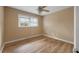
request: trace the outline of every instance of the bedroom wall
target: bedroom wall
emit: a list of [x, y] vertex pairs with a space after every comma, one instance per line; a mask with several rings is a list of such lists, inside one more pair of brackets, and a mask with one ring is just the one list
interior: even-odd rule
[[[30, 13], [19, 10], [8, 7], [5, 7], [5, 42], [7, 42], [17, 40], [23, 38], [25, 38], [29, 36], [41, 34], [43, 33], [42, 20], [42, 16], [37, 15]], [[31, 30], [32, 31], [31, 33], [29, 29], [31, 29], [29, 27], [23, 28], [19, 28], [18, 25], [18, 14], [20, 14], [28, 16], [34, 16], [38, 18], [38, 22], [39, 26], [37, 27], [32, 27]]]
[[[4, 8], [0, 6], [0, 50], [2, 49], [4, 38]], [[0, 51], [0, 52], [1, 52], [2, 51]]]
[[47, 35], [61, 39], [65, 40], [66, 41], [72, 42], [73, 44], [74, 38], [74, 8], [73, 7], [69, 7], [71, 8], [64, 9], [60, 11], [56, 12], [53, 13], [48, 15], [44, 16], [44, 33]]

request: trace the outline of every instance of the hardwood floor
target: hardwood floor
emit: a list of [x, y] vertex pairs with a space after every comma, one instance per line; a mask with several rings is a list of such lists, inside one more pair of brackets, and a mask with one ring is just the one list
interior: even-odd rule
[[38, 36], [40, 37], [36, 37], [24, 40], [12, 43], [6, 44], [4, 48], [3, 53], [72, 53], [73, 47], [73, 45], [72, 44], [61, 41], [47, 37], [43, 36]]

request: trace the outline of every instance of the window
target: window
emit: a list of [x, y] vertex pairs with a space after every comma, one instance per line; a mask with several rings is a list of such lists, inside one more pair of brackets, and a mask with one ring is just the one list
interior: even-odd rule
[[29, 17], [21, 15], [20, 14], [18, 23], [19, 27], [37, 27], [38, 25], [38, 19], [35, 17]]
[[38, 22], [37, 18], [31, 17], [33, 18], [31, 18], [29, 23], [31, 27], [35, 27], [38, 26]]

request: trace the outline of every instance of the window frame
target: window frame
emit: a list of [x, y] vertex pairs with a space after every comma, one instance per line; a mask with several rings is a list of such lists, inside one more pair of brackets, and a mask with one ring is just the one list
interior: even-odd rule
[[[28, 16], [20, 14], [18, 16], [18, 27], [20, 28], [31, 27], [38, 27], [39, 26], [38, 19], [37, 17], [32, 17], [34, 16], [30, 17], [32, 16]], [[26, 17], [24, 18], [29, 19], [28, 24], [27, 26], [21, 26], [20, 23], [20, 18], [22, 17]], [[37, 25], [36, 26], [32, 26], [31, 23], [32, 18], [37, 18]]]

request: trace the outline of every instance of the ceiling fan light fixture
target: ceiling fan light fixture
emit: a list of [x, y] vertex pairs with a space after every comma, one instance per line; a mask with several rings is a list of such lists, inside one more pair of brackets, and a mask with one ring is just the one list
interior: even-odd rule
[[43, 12], [49, 12], [49, 10], [43, 9], [48, 6], [39, 6], [38, 9], [38, 13], [41, 14]]

